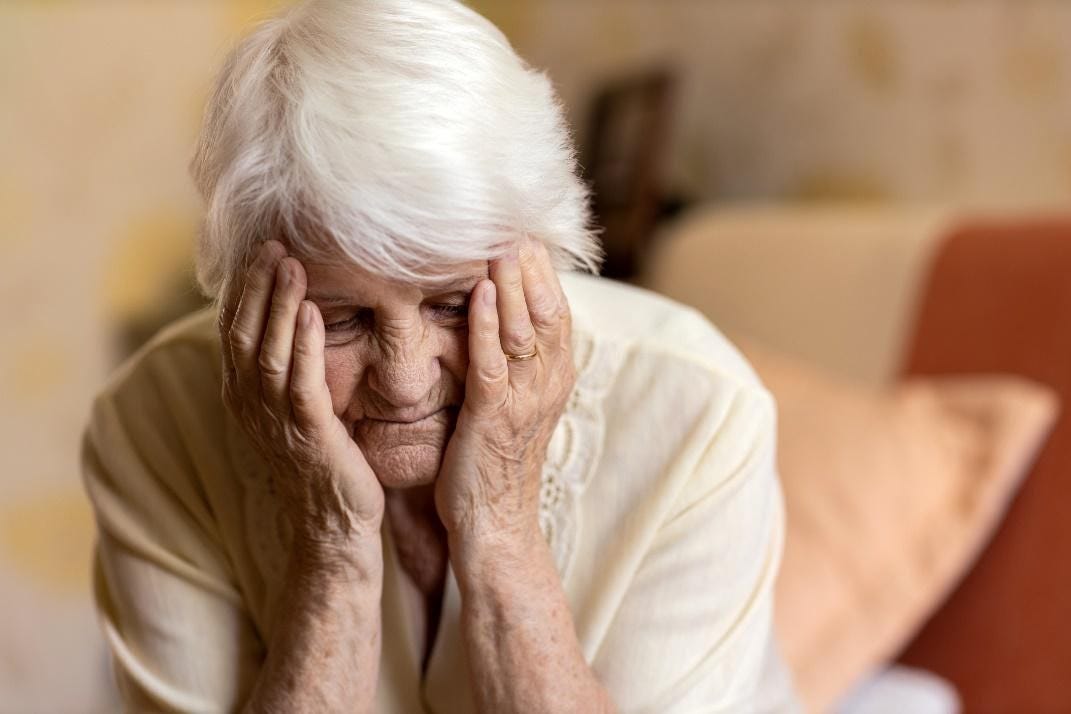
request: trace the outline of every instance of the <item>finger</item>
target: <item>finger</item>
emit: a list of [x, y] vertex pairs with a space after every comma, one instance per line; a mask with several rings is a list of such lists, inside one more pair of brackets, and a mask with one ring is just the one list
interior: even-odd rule
[[289, 388], [289, 394], [294, 421], [298, 428], [307, 434], [323, 432], [334, 415], [330, 393], [327, 386], [324, 356], [325, 332], [321, 314], [313, 302], [304, 299], [300, 304], [293, 344], [293, 368]]
[[[504, 257], [491, 263], [490, 276], [495, 283], [498, 312], [501, 350], [507, 354], [528, 354], [536, 350], [536, 335], [530, 319], [525, 299], [522, 272], [516, 246]], [[510, 364], [527, 370], [530, 361], [517, 361]]]
[[223, 285], [218, 318], [218, 327], [222, 365], [222, 397], [225, 404], [231, 406], [236, 386], [236, 378], [229, 339], [229, 330], [235, 314], [241, 293], [240, 282], [233, 278], [227, 278]]
[[221, 348], [221, 354], [223, 365], [223, 395], [225, 403], [231, 404], [238, 391], [237, 378], [233, 360], [229, 334], [239, 305], [243, 290], [245, 273], [248, 271], [250, 262], [256, 258], [259, 251], [253, 255], [251, 260], [245, 262], [242, 267], [226, 277], [222, 286], [222, 293], [219, 307], [218, 326]]
[[254, 254], [241, 268], [225, 278], [221, 289], [221, 293], [218, 328], [221, 339], [227, 349], [223, 350], [225, 363], [233, 369], [233, 362], [229, 345], [229, 333], [239, 306], [244, 287], [244, 282], [245, 275], [263, 247], [262, 245]]
[[558, 300], [558, 312], [561, 323], [558, 339], [561, 347], [566, 350], [571, 349], [572, 315], [570, 306], [559, 276], [545, 243], [539, 240], [535, 241], [537, 252], [541, 254], [544, 260], [539, 261], [547, 282], [553, 287]]
[[559, 333], [559, 346], [566, 352], [570, 351], [572, 347], [571, 337], [572, 333], [572, 314], [569, 302], [557, 271], [554, 267], [549, 251], [543, 242], [539, 240], [538, 245], [539, 250], [544, 256], [543, 268], [549, 276], [548, 281], [555, 289], [558, 299], [558, 308], [561, 325]]
[[555, 271], [550, 263], [549, 256], [541, 241], [526, 239], [520, 248], [520, 262], [522, 270], [524, 295], [531, 323], [537, 336], [538, 346], [541, 352], [559, 349], [562, 326], [561, 301], [564, 297], [559, 297], [560, 285]]
[[239, 391], [247, 399], [260, 392], [257, 361], [267, 318], [277, 263], [286, 253], [281, 243], [267, 240], [260, 250], [246, 274], [239, 305], [229, 331], [229, 340]]
[[477, 414], [494, 414], [505, 401], [508, 394], [509, 380], [509, 367], [500, 343], [500, 327], [496, 284], [490, 280], [483, 280], [474, 292], [469, 311], [469, 364], [466, 379], [464, 407], [472, 410]]
[[278, 261], [275, 276], [275, 285], [272, 295], [269, 315], [258, 359], [262, 394], [265, 403], [279, 414], [289, 414], [289, 387], [297, 314], [306, 291], [306, 277], [302, 264], [291, 256]]

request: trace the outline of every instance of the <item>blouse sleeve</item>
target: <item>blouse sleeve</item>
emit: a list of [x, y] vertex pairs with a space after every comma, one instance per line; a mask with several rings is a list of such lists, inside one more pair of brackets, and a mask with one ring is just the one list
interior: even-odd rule
[[128, 711], [225, 712], [239, 707], [252, 687], [264, 652], [227, 562], [208, 503], [195, 477], [189, 434], [176, 415], [182, 412], [160, 395], [167, 390], [152, 376], [136, 374], [123, 382], [122, 389], [107, 391], [96, 400], [83, 443], [83, 476], [99, 528], [93, 565], [96, 606], [109, 647], [121, 696]]
[[684, 714], [799, 711], [795, 694], [775, 643], [772, 626], [773, 587], [781, 555], [784, 532], [783, 502], [776, 471], [776, 407], [768, 392], [757, 386], [740, 387], [714, 434], [706, 437], [706, 446], [667, 518], [662, 523], [618, 609], [612, 625], [592, 664], [615, 697], [622, 712]]

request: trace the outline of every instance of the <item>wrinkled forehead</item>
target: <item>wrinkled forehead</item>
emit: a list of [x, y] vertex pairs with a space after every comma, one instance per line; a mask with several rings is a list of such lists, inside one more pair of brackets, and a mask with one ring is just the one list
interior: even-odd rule
[[442, 270], [431, 273], [426, 277], [417, 278], [410, 282], [426, 291], [467, 290], [472, 290], [483, 278], [489, 278], [489, 261], [473, 261], [468, 263], [455, 264], [450, 266], [444, 266]]
[[488, 277], [488, 262], [480, 261], [447, 265], [421, 276], [382, 276], [348, 260], [335, 260], [311, 259], [302, 262], [307, 274], [309, 298], [324, 303], [356, 303], [365, 305], [391, 298], [409, 300], [429, 295], [452, 293], [468, 293], [483, 279]]
[[278, 238], [284, 245], [290, 255], [302, 262], [309, 274], [310, 283], [315, 280], [332, 283], [391, 283], [420, 289], [426, 292], [459, 289], [467, 286], [470, 290], [482, 278], [489, 277], [489, 263], [486, 259], [457, 262], [431, 258], [421, 259], [419, 267], [405, 272], [383, 272], [343, 252], [339, 247], [317, 237], [317, 233], [305, 232], [300, 241], [291, 240], [284, 234]]

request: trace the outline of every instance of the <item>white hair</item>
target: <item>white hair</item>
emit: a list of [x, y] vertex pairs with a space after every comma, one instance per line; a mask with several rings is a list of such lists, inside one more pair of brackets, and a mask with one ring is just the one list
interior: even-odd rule
[[207, 296], [218, 299], [223, 284], [265, 239], [280, 239], [297, 257], [348, 259], [378, 275], [425, 284], [439, 283], [452, 264], [499, 257], [510, 244], [527, 234], [545, 242], [557, 268], [598, 271], [602, 251], [590, 221], [587, 186], [577, 177], [576, 153], [561, 104], [547, 76], [520, 60], [501, 31], [477, 13], [455, 0], [309, 0], [256, 27], [227, 57], [207, 106], [190, 172], [207, 205], [197, 257], [197, 278]]

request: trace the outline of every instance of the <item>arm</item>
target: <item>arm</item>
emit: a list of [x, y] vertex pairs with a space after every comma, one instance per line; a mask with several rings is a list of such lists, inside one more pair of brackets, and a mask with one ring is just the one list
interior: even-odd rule
[[265, 657], [265, 649], [246, 610], [222, 549], [214, 546], [209, 534], [195, 524], [208, 514], [194, 500], [180, 500], [179, 479], [140, 460], [111, 404], [99, 403], [83, 451], [85, 479], [94, 504], [100, 531], [95, 551], [95, 595], [123, 700], [134, 711], [232, 711], [246, 702], [250, 711], [329, 711], [328, 702], [357, 702], [374, 692], [378, 661], [381, 549], [378, 539], [347, 549], [347, 561], [334, 557], [328, 569], [324, 556], [296, 549], [289, 565], [279, 620]]
[[[140, 538], [134, 548], [126, 544], [134, 504], [120, 511], [103, 491], [108, 475], [94, 468], [89, 474], [93, 493], [103, 497], [97, 512], [101, 528], [96, 550], [95, 585], [97, 602], [123, 700], [132, 711], [235, 711], [245, 702], [246, 711], [331, 711], [331, 703], [372, 702], [378, 665], [380, 556], [379, 543], [368, 544], [366, 560], [326, 569], [315, 563], [323, 559], [298, 554], [290, 562], [277, 626], [266, 652], [233, 584], [212, 573], [225, 562], [210, 551], [199, 554], [197, 569], [180, 564], [188, 556], [163, 533], [155, 544]], [[152, 516], [170, 521], [163, 509], [176, 506], [162, 499], [152, 502]], [[180, 541], [195, 542], [192, 532]]]
[[607, 692], [584, 659], [552, 555], [536, 523], [510, 537], [485, 537], [476, 531], [450, 535], [451, 562], [457, 576], [462, 599], [462, 627], [478, 708], [485, 712], [579, 712], [598, 714], [616, 711]]
[[289, 563], [279, 624], [268, 647], [268, 654], [245, 712], [372, 711], [378, 668], [380, 633], [380, 601], [382, 577], [382, 549], [377, 538], [365, 543], [353, 543], [342, 560], [336, 553], [330, 555], [331, 566], [325, 567], [325, 557], [302, 548], [294, 549]]
[[634, 577], [590, 666], [584, 660], [550, 553], [537, 528], [470, 530], [451, 534], [451, 558], [463, 598], [462, 623], [476, 695], [482, 711], [614, 711], [608, 691], [625, 711], [665, 714], [778, 713], [801, 711], [789, 675], [778, 651], [773, 630], [773, 587], [782, 549], [784, 515], [776, 469], [776, 412], [771, 398], [760, 389], [745, 386], [735, 396], [724, 420], [710, 438]]
[[313, 303], [305, 302], [306, 279], [303, 267], [276, 241], [263, 244], [239, 287], [229, 289], [221, 316], [221, 341], [223, 345], [224, 401], [274, 470], [284, 510], [294, 532], [280, 623], [268, 647], [268, 656], [246, 708], [249, 712], [330, 711], [371, 712], [374, 705], [379, 661], [381, 620], [379, 607], [383, 570], [380, 534], [384, 502], [382, 490], [358, 446], [335, 415], [325, 377], [323, 322]]
[[217, 419], [215, 412], [198, 411], [193, 404], [211, 404], [207, 397], [194, 402], [174, 363], [147, 361], [123, 382], [120, 393], [106, 393], [97, 403], [85, 443], [84, 473], [101, 532], [97, 550], [97, 598], [127, 706], [140, 710], [197, 711], [231, 710], [245, 703], [251, 711], [331, 710], [368, 711], [373, 707], [378, 670], [380, 620], [382, 491], [362, 455], [332, 411], [323, 371], [323, 324], [313, 306], [302, 305], [304, 274], [296, 260], [280, 261], [281, 244], [271, 242], [262, 250], [243, 283], [227, 297], [221, 321], [224, 379], [223, 400], [276, 473], [281, 501], [295, 536], [276, 628], [270, 642], [262, 644], [246, 609], [213, 513], [193, 466], [226, 475], [226, 458], [217, 457], [213, 427], [192, 422]]
[[[516, 252], [490, 264], [490, 280], [479, 283], [469, 305], [469, 361], [465, 398], [436, 483], [436, 507], [448, 534], [449, 555], [462, 595], [462, 628], [478, 710], [506, 714], [510, 712], [607, 712], [613, 710], [607, 693], [583, 657], [555, 564], [538, 526], [540, 473], [552, 432], [575, 383], [568, 305], [543, 244], [525, 239]], [[506, 355], [533, 355], [531, 359], [508, 360]]]

